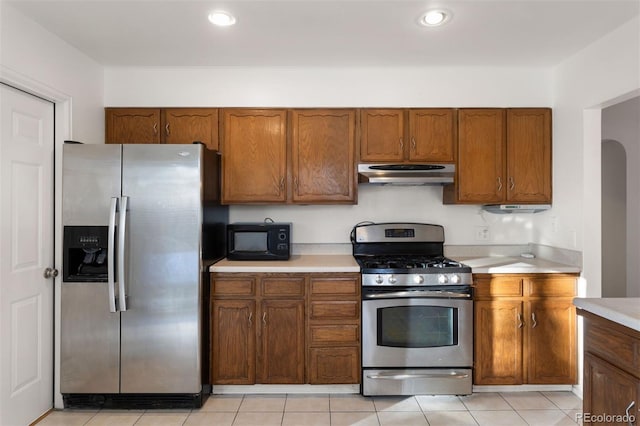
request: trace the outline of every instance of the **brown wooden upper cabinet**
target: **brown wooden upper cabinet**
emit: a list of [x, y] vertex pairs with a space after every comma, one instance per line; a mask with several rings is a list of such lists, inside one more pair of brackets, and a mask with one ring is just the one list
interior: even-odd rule
[[190, 144], [196, 141], [202, 142], [211, 150], [218, 150], [218, 109], [214, 108], [105, 108], [106, 143], [147, 143]]
[[456, 109], [425, 108], [427, 109], [360, 109], [361, 132], [360, 161], [365, 162], [449, 163], [455, 160]]
[[355, 140], [356, 112], [352, 109], [297, 109], [289, 111], [282, 109], [239, 109], [224, 109], [222, 116], [223, 192], [222, 201], [226, 204], [254, 203], [258, 204], [277, 203], [327, 204], [356, 203]]
[[512, 203], [530, 203], [535, 204], [550, 203], [552, 196], [551, 185], [551, 110], [547, 108], [513, 108], [509, 109], [482, 108], [478, 109], [459, 109], [458, 114], [458, 158], [456, 174], [456, 184], [445, 187], [444, 196], [445, 203], [489, 204]]

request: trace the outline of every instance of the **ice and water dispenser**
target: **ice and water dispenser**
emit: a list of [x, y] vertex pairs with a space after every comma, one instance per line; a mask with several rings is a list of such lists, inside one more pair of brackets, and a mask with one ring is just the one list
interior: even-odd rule
[[63, 282], [107, 282], [107, 277], [108, 265], [107, 261], [108, 243], [108, 232], [109, 228], [105, 226], [64, 226], [63, 249]]

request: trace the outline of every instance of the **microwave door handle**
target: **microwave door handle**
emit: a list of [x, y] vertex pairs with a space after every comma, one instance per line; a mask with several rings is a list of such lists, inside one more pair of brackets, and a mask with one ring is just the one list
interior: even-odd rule
[[118, 235], [119, 233], [118, 242], [118, 277], [119, 289], [118, 294], [119, 306], [119, 310], [123, 312], [127, 310], [126, 301], [126, 296], [125, 289], [126, 291], [125, 266], [125, 254], [126, 240], [125, 242], [128, 203], [128, 197], [124, 196], [121, 198]]
[[391, 298], [395, 297], [400, 298], [448, 298], [471, 299], [471, 294], [455, 292], [448, 291], [418, 290], [412, 291], [401, 291], [384, 293], [368, 294], [364, 295], [364, 298], [370, 299], [385, 298]]
[[118, 197], [112, 197], [111, 200], [109, 212], [108, 240], [107, 245], [107, 279], [108, 287], [109, 307], [109, 311], [113, 313], [117, 312], [115, 300], [115, 247], [115, 228], [116, 212], [118, 204]]

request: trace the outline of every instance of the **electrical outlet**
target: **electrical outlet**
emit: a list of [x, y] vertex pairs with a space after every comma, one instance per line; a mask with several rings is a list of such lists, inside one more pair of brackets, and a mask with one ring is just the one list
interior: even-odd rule
[[475, 229], [475, 240], [480, 241], [485, 241], [489, 240], [489, 227], [487, 226], [476, 226]]

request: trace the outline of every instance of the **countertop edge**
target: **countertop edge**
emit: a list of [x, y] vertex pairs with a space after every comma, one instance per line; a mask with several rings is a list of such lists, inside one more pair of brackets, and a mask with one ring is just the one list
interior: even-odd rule
[[640, 332], [640, 298], [574, 298], [573, 303], [577, 308], [604, 318], [611, 321], [619, 324], [636, 331]]

